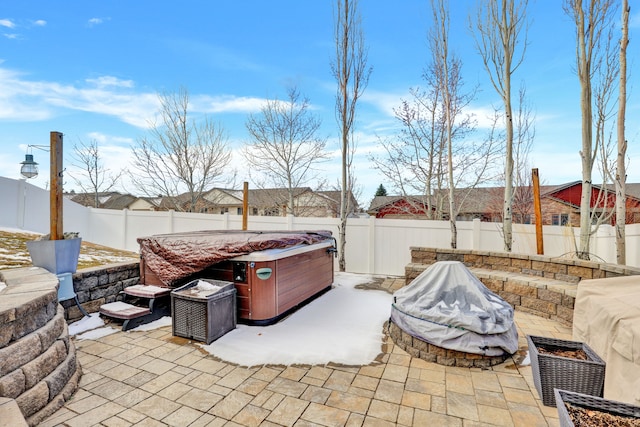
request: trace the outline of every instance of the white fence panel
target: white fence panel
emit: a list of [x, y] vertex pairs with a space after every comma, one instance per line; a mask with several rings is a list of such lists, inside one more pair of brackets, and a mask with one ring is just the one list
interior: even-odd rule
[[[63, 217], [65, 231], [79, 231], [84, 240], [103, 245], [138, 252], [137, 238], [151, 235], [200, 230], [241, 230], [242, 216], [226, 214], [220, 215], [178, 212], [128, 211], [87, 208], [65, 200]], [[405, 266], [410, 262], [410, 247], [418, 246], [450, 248], [450, 224], [445, 221], [401, 220], [366, 218], [350, 218], [347, 223], [346, 262], [348, 271], [380, 275], [403, 275]], [[4, 202], [0, 208], [0, 226], [45, 234], [49, 232], [49, 192], [22, 181], [0, 177], [0, 199]], [[502, 223], [486, 223], [475, 220], [457, 222], [458, 248], [502, 252], [503, 248]], [[248, 216], [249, 230], [329, 230], [338, 239], [339, 218], [272, 217]], [[544, 254], [550, 256], [561, 256], [576, 251], [579, 234], [579, 228], [552, 226], [544, 226]], [[604, 224], [591, 239], [591, 252], [600, 261], [615, 263], [615, 229]], [[536, 254], [535, 225], [514, 224], [513, 253]], [[640, 267], [640, 224], [630, 224], [626, 227], [627, 265]]]

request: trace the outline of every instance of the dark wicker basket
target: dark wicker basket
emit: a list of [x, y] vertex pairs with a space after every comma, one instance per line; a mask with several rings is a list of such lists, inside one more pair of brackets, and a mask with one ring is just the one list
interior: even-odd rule
[[[236, 290], [233, 282], [229, 282], [210, 279], [198, 279], [171, 291], [171, 303], [173, 335], [204, 342], [208, 345], [228, 332], [236, 328]], [[201, 280], [220, 287], [218, 291], [206, 296], [193, 296], [188, 293], [189, 289], [195, 287]]]
[[[540, 397], [546, 406], [555, 406], [554, 388], [595, 396], [602, 397], [604, 384], [605, 370], [605, 363], [589, 346], [582, 342], [527, 335], [527, 339], [532, 368], [534, 383]], [[539, 353], [537, 345], [549, 349], [582, 350], [586, 353], [588, 360], [580, 360], [571, 358]]]
[[556, 404], [558, 410], [560, 427], [576, 427], [569, 413], [565, 403], [571, 404], [585, 408], [606, 412], [616, 415], [630, 417], [640, 419], [640, 407], [625, 403], [605, 399], [598, 397], [563, 390], [555, 389], [554, 392]]

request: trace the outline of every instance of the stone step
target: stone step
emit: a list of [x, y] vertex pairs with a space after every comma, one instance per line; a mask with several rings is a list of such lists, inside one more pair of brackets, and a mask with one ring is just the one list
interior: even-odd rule
[[110, 303], [104, 304], [99, 308], [100, 313], [106, 316], [123, 320], [127, 320], [144, 316], [150, 314], [151, 310], [147, 307], [142, 307], [123, 302], [117, 301]]

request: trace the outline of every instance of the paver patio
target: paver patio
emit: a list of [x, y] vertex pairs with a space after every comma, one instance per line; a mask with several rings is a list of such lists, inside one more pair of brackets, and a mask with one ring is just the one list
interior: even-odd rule
[[248, 368], [217, 360], [192, 341], [172, 336], [170, 326], [146, 332], [120, 332], [94, 340], [75, 341], [82, 366], [83, 374], [78, 391], [64, 406], [44, 422], [42, 426], [257, 426], [454, 426], [466, 427], [487, 426], [558, 426], [556, 408], [543, 406], [534, 387], [530, 366], [519, 366], [515, 363], [526, 349], [526, 334], [571, 339], [571, 329], [554, 321], [516, 310], [515, 317], [519, 335], [520, 355], [487, 370], [443, 366], [412, 357], [388, 340], [381, 346], [381, 354], [375, 362], [365, 366], [344, 366], [329, 364], [322, 366], [261, 366]]

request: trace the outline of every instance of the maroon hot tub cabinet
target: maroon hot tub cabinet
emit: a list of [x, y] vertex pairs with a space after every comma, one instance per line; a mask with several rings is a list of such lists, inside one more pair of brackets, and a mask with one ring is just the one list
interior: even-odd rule
[[219, 280], [233, 281], [237, 291], [238, 318], [250, 324], [272, 324], [296, 307], [329, 289], [334, 281], [334, 247], [331, 240], [309, 245], [305, 244], [284, 248], [263, 250], [226, 260], [206, 270], [207, 277]]

